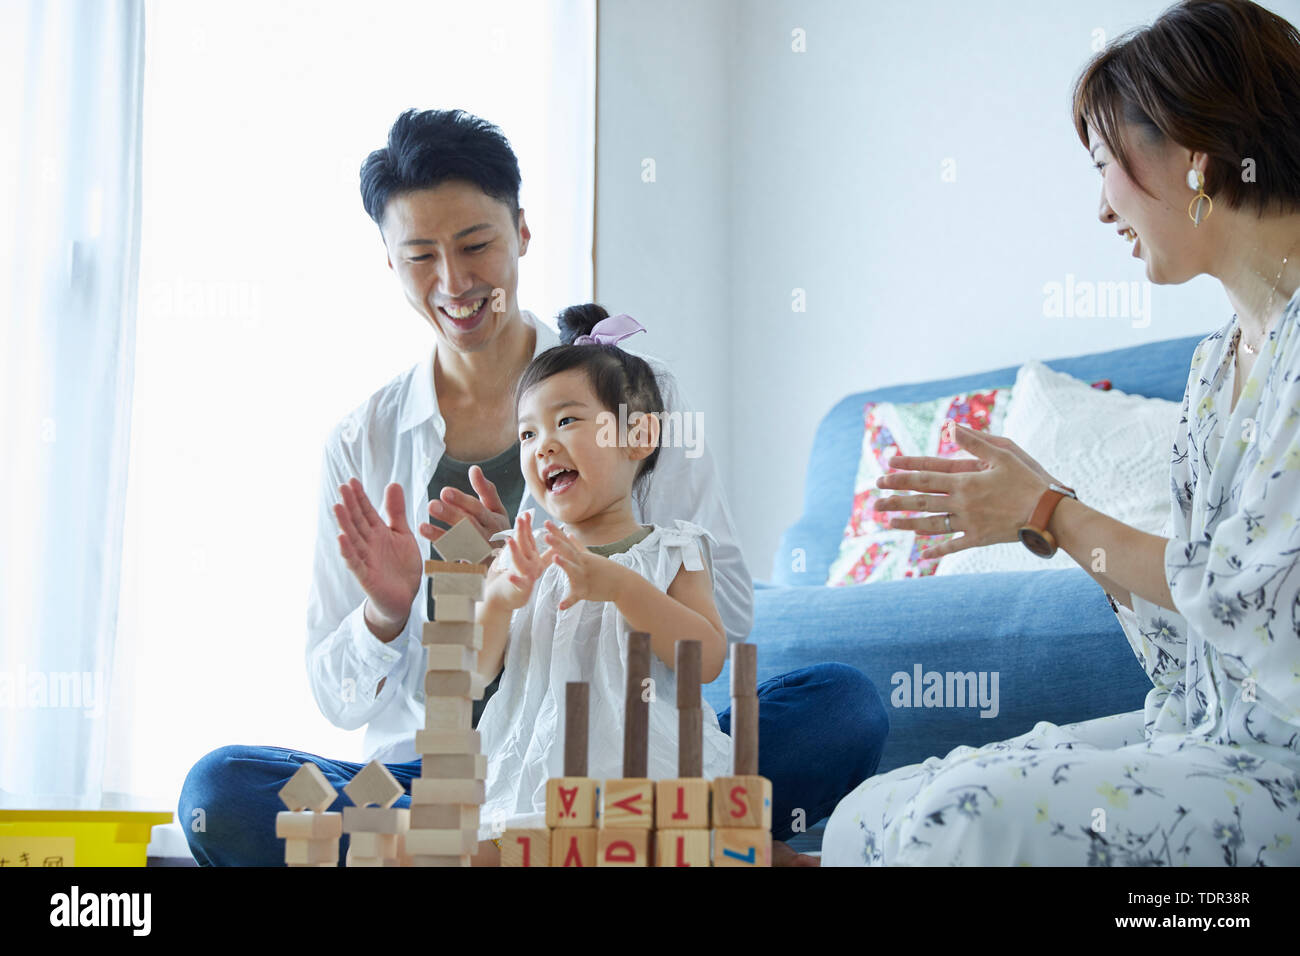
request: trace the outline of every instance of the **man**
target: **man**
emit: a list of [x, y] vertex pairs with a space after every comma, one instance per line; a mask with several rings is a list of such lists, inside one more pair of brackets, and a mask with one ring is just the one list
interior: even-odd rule
[[[424, 558], [431, 554], [410, 529], [435, 543], [446, 527], [468, 517], [486, 538], [510, 526], [519, 508], [540, 508], [523, 494], [513, 400], [515, 384], [532, 357], [559, 341], [553, 332], [516, 303], [518, 263], [532, 238], [518, 200], [520, 177], [515, 156], [499, 129], [460, 111], [407, 111], [392, 126], [386, 147], [371, 154], [361, 169], [362, 202], [382, 233], [387, 259], [408, 301], [434, 333], [434, 346], [425, 359], [378, 391], [332, 431], [324, 452], [312, 590], [309, 601], [307, 664], [314, 696], [324, 716], [345, 730], [365, 726], [367, 759], [380, 759], [406, 787], [421, 768], [413, 739], [423, 720], [423, 621], [433, 616], [431, 595], [420, 605]], [[865, 675], [841, 665], [816, 665], [760, 685], [761, 772], [774, 781], [774, 836], [788, 836], [799, 809], [811, 824], [830, 812], [839, 798], [875, 771], [888, 722], [878, 696]], [[207, 755], [189, 774], [179, 808], [184, 823], [187, 807], [206, 807], [207, 831], [188, 835], [199, 863], [275, 862], [273, 788], [309, 758], [340, 788], [362, 765], [272, 748], [226, 747]], [[638, 520], [649, 525], [689, 519], [710, 531], [718, 543], [711, 559], [717, 605], [730, 641], [744, 640], [752, 621], [752, 587], [709, 452], [666, 446], [641, 498]], [[684, 402], [669, 371], [653, 361], [668, 412], [684, 410]], [[774, 845], [774, 863], [815, 864], [779, 842]], [[243, 830], [224, 829], [216, 805], [241, 821]], [[386, 522], [369, 499], [382, 495]], [[719, 723], [729, 732], [730, 714], [724, 710]]]

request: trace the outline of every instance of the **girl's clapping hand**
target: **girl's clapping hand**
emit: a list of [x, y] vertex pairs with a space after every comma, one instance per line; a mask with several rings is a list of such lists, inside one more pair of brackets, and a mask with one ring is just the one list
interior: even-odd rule
[[535, 583], [552, 559], [552, 550], [539, 554], [534, 540], [530, 514], [526, 513], [517, 518], [515, 525], [515, 534], [507, 540], [512, 561], [494, 560], [488, 572], [484, 596], [485, 602], [505, 610], [512, 611], [524, 606], [530, 597]]
[[582, 600], [601, 601], [616, 601], [617, 571], [619, 566], [605, 557], [593, 553], [581, 546], [552, 521], [547, 521], [545, 541], [549, 546], [543, 557], [548, 556], [565, 572], [570, 584], [569, 592], [559, 605], [559, 610], [566, 610]]

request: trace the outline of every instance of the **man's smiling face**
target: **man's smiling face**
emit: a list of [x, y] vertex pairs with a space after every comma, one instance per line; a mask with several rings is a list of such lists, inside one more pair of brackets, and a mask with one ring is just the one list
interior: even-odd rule
[[519, 316], [517, 301], [518, 258], [525, 253], [530, 235], [521, 209], [518, 224], [512, 223], [511, 209], [467, 181], [451, 180], [434, 187], [393, 196], [387, 204], [381, 229], [391, 266], [408, 301], [434, 328], [442, 342], [459, 352], [474, 352], [484, 347]]

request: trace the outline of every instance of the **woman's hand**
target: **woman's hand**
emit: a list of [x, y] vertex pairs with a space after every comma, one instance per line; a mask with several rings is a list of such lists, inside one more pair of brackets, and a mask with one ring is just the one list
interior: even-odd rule
[[[486, 541], [494, 535], [509, 528], [510, 524], [507, 511], [501, 500], [493, 483], [487, 479], [478, 465], [474, 465], [469, 469], [468, 476], [477, 498], [449, 486], [442, 489], [438, 498], [429, 503], [429, 515], [453, 527], [463, 518], [469, 518]], [[435, 544], [445, 532], [429, 523], [421, 523], [418, 528], [420, 534]]]
[[[933, 536], [961, 531], [963, 535], [921, 551], [922, 559], [936, 558], [968, 548], [1018, 540], [1018, 533], [1049, 483], [1060, 483], [1009, 438], [988, 435], [957, 424], [951, 433], [959, 446], [974, 455], [975, 459], [955, 459], [924, 456], [894, 456], [888, 464], [902, 471], [883, 475], [876, 483], [879, 488], [923, 492], [917, 495], [893, 496], [879, 499], [874, 506], [876, 511], [917, 511], [933, 513], [922, 517], [894, 518], [888, 526]], [[951, 516], [951, 528], [945, 522], [945, 513]]]
[[566, 610], [581, 600], [602, 601], [615, 601], [617, 597], [617, 570], [620, 566], [605, 557], [593, 553], [582, 547], [552, 521], [547, 521], [545, 541], [549, 545], [547, 552], [568, 577], [570, 590], [559, 606], [559, 610]]
[[531, 595], [534, 585], [551, 560], [551, 551], [539, 554], [534, 540], [531, 522], [531, 514], [526, 513], [517, 517], [514, 535], [507, 540], [512, 561], [493, 560], [487, 573], [484, 592], [484, 601], [494, 609], [510, 612], [524, 606]]

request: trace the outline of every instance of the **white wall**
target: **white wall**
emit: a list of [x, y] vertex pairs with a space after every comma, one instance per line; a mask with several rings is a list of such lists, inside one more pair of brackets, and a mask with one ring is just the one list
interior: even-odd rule
[[[597, 287], [605, 300], [661, 306], [685, 289], [700, 306], [664, 320], [672, 332], [691, 333], [707, 315], [711, 330], [677, 346], [678, 374], [717, 421], [717, 389], [726, 387], [726, 419], [708, 433], [725, 464], [731, 504], [754, 576], [766, 579], [781, 532], [800, 512], [804, 472], [816, 424], [835, 401], [849, 392], [1207, 332], [1229, 320], [1232, 311], [1218, 283], [1204, 276], [1181, 286], [1153, 287], [1148, 318], [1045, 319], [1043, 286], [1055, 280], [1142, 281], [1145, 273], [1128, 244], [1097, 218], [1102, 183], [1071, 126], [1070, 97], [1074, 79], [1092, 54], [1095, 29], [1110, 37], [1155, 18], [1168, 4], [1144, 0], [849, 3], [826, 0], [733, 0], [696, 4], [620, 0], [600, 3]], [[661, 160], [658, 186], [640, 184], [631, 160], [642, 154], [692, 163], [670, 187]], [[1273, 0], [1268, 7], [1300, 23], [1300, 0]], [[792, 311], [793, 289], [805, 289], [806, 313]], [[805, 31], [806, 53], [791, 50], [795, 29]], [[946, 159], [956, 180], [943, 181]]]

